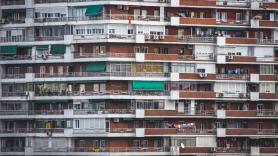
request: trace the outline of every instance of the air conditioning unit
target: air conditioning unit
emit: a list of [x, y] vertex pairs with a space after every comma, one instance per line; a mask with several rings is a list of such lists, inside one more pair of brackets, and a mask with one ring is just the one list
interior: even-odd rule
[[52, 135], [52, 130], [51, 132], [50, 130], [46, 132], [47, 136], [51, 137]]
[[222, 93], [218, 93], [218, 97], [223, 97], [225, 95]]
[[233, 56], [231, 55], [229, 55], [228, 58], [228, 60], [233, 60]]
[[207, 74], [205, 73], [199, 73], [199, 77], [202, 78], [208, 77], [207, 76]]
[[214, 54], [209, 54], [209, 58], [212, 59], [214, 58]]
[[115, 118], [114, 117], [113, 122], [119, 122], [119, 118]]

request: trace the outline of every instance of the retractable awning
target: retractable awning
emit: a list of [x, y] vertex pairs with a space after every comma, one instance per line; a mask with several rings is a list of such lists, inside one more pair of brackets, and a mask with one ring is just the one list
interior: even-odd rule
[[101, 5], [94, 5], [90, 6], [87, 6], [87, 8], [85, 14], [87, 16], [97, 15], [101, 13], [102, 11], [103, 6]]
[[165, 82], [155, 81], [133, 81], [132, 84], [132, 88], [135, 90], [165, 90]]
[[17, 51], [17, 46], [1, 46], [0, 49], [0, 54], [7, 55], [16, 55]]

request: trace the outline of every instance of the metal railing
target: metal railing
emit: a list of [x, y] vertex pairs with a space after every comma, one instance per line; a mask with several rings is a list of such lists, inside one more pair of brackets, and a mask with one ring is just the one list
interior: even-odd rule
[[1, 5], [5, 6], [8, 5], [6, 6], [13, 5], [25, 5], [25, 0], [4, 0], [6, 1], [2, 1], [1, 4]]
[[39, 73], [35, 73], [35, 78], [53, 78], [58, 77], [56, 78], [65, 77], [169, 77], [170, 75], [170, 73], [148, 73], [142, 72], [142, 73], [124, 72], [92, 72], [73, 72], [69, 73], [49, 73], [43, 74]]
[[213, 148], [212, 151], [215, 153], [248, 153], [250, 149], [248, 149], [240, 147], [215, 147], [217, 148]]
[[219, 25], [224, 25], [222, 24], [227, 25], [246, 25], [246, 26], [250, 24], [249, 21], [250, 20], [234, 20], [226, 19], [224, 20], [216, 20], [216, 23]]
[[75, 40], [89, 40], [87, 39], [94, 40], [109, 39], [118, 39], [125, 40], [129, 39], [133, 40], [135, 39], [135, 35], [133, 34], [129, 35], [115, 34], [95, 34], [93, 35], [74, 35], [73, 38]]
[[257, 116], [264, 117], [264, 116], [269, 117], [278, 117], [278, 111], [273, 110], [269, 109], [264, 109], [262, 110], [256, 110], [257, 114]]
[[62, 133], [64, 132], [64, 128], [16, 128], [12, 129], [0, 129], [0, 133], [48, 133], [46, 132]]
[[0, 150], [1, 148], [1, 152], [24, 152], [25, 151], [25, 147], [1, 147]]
[[76, 134], [82, 134], [91, 133], [89, 134], [93, 133], [98, 134], [115, 133], [134, 133], [135, 131], [135, 129], [133, 128], [103, 128], [99, 129], [73, 129], [73, 133]]
[[32, 56], [28, 55], [19, 55], [7, 56], [9, 55], [6, 56], [0, 55], [0, 60], [32, 60]]
[[135, 56], [135, 54], [133, 53], [113, 53], [109, 52], [103, 53], [85, 53], [73, 52], [74, 54], [74, 58], [98, 58], [113, 57], [128, 58], [134, 58]]
[[216, 4], [217, 6], [221, 6], [226, 7], [224, 6], [231, 7], [250, 7], [251, 3], [250, 1], [238, 1], [224, 0], [216, 0]]
[[2, 77], [2, 79], [18, 79], [25, 78], [25, 74], [3, 74]]
[[18, 36], [14, 37], [0, 37], [0, 43], [11, 42], [26, 42], [41, 41], [53, 41], [64, 40], [64, 36], [48, 36], [32, 37], [27, 37]]
[[135, 110], [127, 109], [104, 109], [100, 110], [96, 109], [83, 109], [79, 110], [74, 110], [74, 114], [77, 115], [81, 115], [96, 114], [135, 114]]
[[169, 92], [167, 91], [126, 91], [114, 90], [110, 90], [108, 91], [99, 92], [95, 91], [75, 91], [69, 92], [71, 91], [48, 91], [44, 92], [36, 91], [35, 94], [37, 96], [95, 96], [112, 95], [121, 95], [146, 96], [164, 96], [169, 95]]
[[102, 20], [127, 20], [144, 21], [160, 21], [160, 16], [153, 16], [149, 15], [145, 16], [137, 16], [126, 14], [103, 14], [105, 15], [97, 16], [91, 16], [73, 17], [60, 17], [42, 18], [35, 18], [34, 21], [36, 23], [53, 22], [62, 22], [79, 21], [88, 21], [93, 20], [91, 21]]
[[216, 79], [225, 80], [249, 80], [250, 76], [247, 74], [216, 74]]
[[80, 147], [62, 148], [57, 148], [55, 147], [51, 148], [46, 147], [44, 148], [34, 148], [34, 151], [37, 152], [98, 152], [96, 153], [104, 152], [108, 153], [117, 152], [170, 152], [170, 147]]
[[[35, 0], [35, 4], [53, 3], [70, 3], [85, 2], [103, 1], [109, 1], [107, 0]], [[132, 2], [138, 2], [153, 3], [170, 3], [170, 0], [161, 1], [157, 0], [151, 0], [153, 1], [147, 0], [149, 1], [141, 0], [118, 0], [116, 1]]]
[[213, 129], [202, 129], [188, 128], [183, 129], [179, 128], [177, 131], [177, 134], [202, 134], [200, 135], [205, 134], [207, 135], [212, 134], [216, 134], [216, 131]]
[[26, 96], [26, 93], [24, 92], [2, 92], [2, 97], [16, 96]]

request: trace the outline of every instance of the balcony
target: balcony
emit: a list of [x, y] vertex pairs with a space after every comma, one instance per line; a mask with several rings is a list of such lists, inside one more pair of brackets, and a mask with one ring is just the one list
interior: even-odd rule
[[[40, 4], [55, 3], [75, 3], [90, 2], [95, 2], [95, 0], [35, 0], [34, 4], [35, 3], [36, 4]], [[159, 2], [156, 0], [147, 0], [149, 1], [144, 1], [144, 3], [169, 3], [169, 1]], [[130, 2], [143, 2], [140, 0], [133, 0]], [[123, 0], [114, 0], [117, 1], [125, 1]], [[103, 0], [105, 1], [107, 0]]]
[[2, 1], [1, 5], [5, 6], [18, 5], [25, 5], [25, 0], [2, 0]]
[[74, 52], [74, 58], [110, 58], [108, 57], [115, 58], [135, 58], [135, 54], [133, 53], [109, 53], [111, 52], [103, 53], [82, 53]]
[[151, 15], [143, 16], [137, 16], [126, 14], [105, 14], [102, 16], [91, 16], [73, 17], [60, 17], [42, 18], [35, 18], [34, 21], [36, 23], [44, 23], [61, 22], [70, 22], [87, 21], [91, 21], [93, 22], [101, 20], [124, 20], [124, 22], [128, 22], [128, 20], [137, 21], [147, 21], [145, 22], [154, 21], [160, 21], [160, 16], [149, 16]]
[[245, 81], [250, 79], [250, 76], [247, 74], [216, 74], [216, 80], [243, 80]]
[[188, 99], [186, 98], [195, 99], [212, 99], [216, 98], [216, 93], [212, 91], [180, 91], [179, 96], [179, 97], [185, 99], [183, 98]]
[[275, 2], [268, 2], [265, 0], [261, 6], [259, 7], [266, 9], [278, 9], [278, 5], [277, 1]]
[[0, 60], [6, 60], [4, 61], [11, 60], [32, 60], [32, 56], [28, 55], [20, 55], [6, 56], [0, 55]]
[[257, 44], [257, 39], [255, 38], [226, 38], [226, 44]]
[[213, 74], [208, 74], [204, 73], [204, 75], [199, 75], [203, 73], [198, 74], [192, 73], [179, 73], [179, 79], [182, 80], [215, 80], [216, 77], [215, 76], [217, 75]]
[[180, 135], [214, 135], [215, 133], [216, 132], [212, 129], [186, 129], [170, 128], [145, 128], [145, 136], [157, 136]]
[[221, 0], [216, 0], [216, 5], [220, 7], [242, 7], [247, 8], [245, 7], [250, 7], [250, 2], [246, 1], [237, 1]]
[[275, 74], [271, 75], [264, 75], [260, 74], [259, 76], [259, 80], [262, 81], [277, 81], [278, 79], [278, 75], [273, 75]]
[[4, 147], [4, 146], [0, 148], [1, 150], [1, 152], [25, 152], [25, 147]]
[[124, 96], [122, 95], [145, 96], [163, 96], [168, 95], [170, 94], [166, 91], [145, 91], [147, 92], [141, 91], [128, 91], [114, 90], [111, 90], [107, 91], [100, 92], [92, 91], [71, 91], [73, 92], [67, 91], [57, 91], [41, 92], [37, 92], [36, 91], [35, 96], [96, 96], [113, 95], [119, 95]]
[[98, 115], [103, 114], [135, 114], [135, 110], [127, 109], [108, 109], [100, 110], [86, 109], [88, 110], [84, 109], [80, 109], [82, 110], [74, 110], [74, 115], [83, 115], [98, 114]]
[[26, 133], [45, 133], [49, 132], [54, 133], [64, 133], [64, 128], [15, 128], [13, 129], [8, 129], [10, 130], [4, 129], [2, 129], [0, 130], [1, 134], [8, 133], [8, 134], [13, 133], [13, 134]]
[[270, 100], [277, 100], [278, 98], [278, 93], [259, 93], [259, 99]]
[[235, 20], [225, 19], [227, 20], [222, 20], [216, 21], [217, 26], [218, 25], [229, 26], [249, 26], [250, 24], [248, 20]]
[[114, 34], [100, 34], [98, 35], [75, 35], [74, 34], [73, 39], [78, 42], [79, 41], [83, 43], [84, 42], [89, 41], [87, 42], [92, 42], [93, 39], [96, 42], [103, 42], [107, 41], [114, 42], [133, 42], [131, 43], [135, 42], [136, 35], [130, 35]]
[[206, 6], [212, 7], [216, 6], [216, 0], [180, 0], [180, 5], [189, 6], [201, 6], [208, 7]]
[[[99, 148], [93, 147], [81, 147], [63, 148], [58, 148], [52, 147], [54, 148], [49, 148], [45, 147], [47, 148], [38, 148], [34, 149], [34, 152], [50, 152], [48, 153], [55, 152], [65, 152], [74, 153], [78, 152], [78, 153], [82, 152], [86, 152], [86, 153], [90, 152], [97, 153], [122, 153], [120, 154], [126, 153], [130, 153], [136, 155], [139, 153], [148, 152], [155, 152], [156, 154], [160, 154], [156, 152], [170, 152], [170, 147], [103, 147]], [[135, 154], [136, 152], [137, 154]]]
[[278, 152], [278, 148], [276, 147], [259, 147], [259, 153], [262, 154], [277, 154]]
[[211, 148], [207, 147], [184, 147], [186, 148], [182, 148], [178, 149], [180, 150], [180, 153], [189, 153], [187, 154], [195, 153], [202, 154], [200, 153], [204, 154], [205, 153], [206, 154], [211, 153]]
[[278, 111], [277, 111], [270, 109], [265, 109], [261, 110], [218, 110], [218, 112], [225, 111], [225, 117], [227, 118], [231, 117], [232, 118], [256, 118], [269, 117], [267, 118], [272, 117], [278, 117]]
[[213, 148], [213, 153], [249, 153], [250, 150], [249, 149], [245, 149], [241, 147], [215, 147], [217, 148]]
[[256, 57], [250, 56], [226, 56], [226, 61], [229, 62], [251, 62], [255, 63], [257, 61]]
[[196, 36], [186, 36], [170, 35], [166, 35], [162, 36], [158, 36], [157, 38], [153, 38], [149, 36], [145, 36], [145, 38], [147, 41], [151, 41], [153, 42], [157, 41], [162, 42], [168, 42], [172, 43], [170, 42], [185, 43], [216, 43], [216, 38], [212, 36], [205, 36], [201, 37], [200, 35], [200, 37]]
[[171, 116], [169, 117], [177, 116], [182, 117], [186, 117], [190, 116], [191, 117], [198, 116], [202, 116], [211, 117], [215, 116], [215, 111], [211, 110], [199, 111], [184, 112], [182, 113], [175, 110], [164, 110], [154, 109], [152, 110], [145, 110], [145, 116], [150, 117], [167, 117]]
[[4, 79], [24, 79], [25, 78], [25, 74], [3, 74], [1, 78]]
[[15, 42], [26, 42], [41, 41], [57, 41], [64, 40], [64, 36], [43, 36], [31, 38], [30, 37], [26, 38], [21, 36], [17, 37], [0, 37], [0, 43]]
[[185, 25], [216, 25], [216, 19], [210, 18], [180, 18], [180, 24]]
[[[127, 134], [131, 134], [128, 136], [133, 136], [135, 132], [135, 129], [133, 128], [110, 128], [108, 129], [73, 129], [73, 133], [75, 136], [79, 136], [82, 135], [82, 136], [86, 135], [86, 136], [90, 135], [94, 135], [94, 137], [97, 133], [98, 134], [106, 136], [109, 134], [114, 136], [117, 135], [116, 136], [120, 135], [121, 136], [125, 136], [126, 133]], [[116, 133], [118, 134], [112, 134], [110, 133]], [[124, 135], [122, 135], [123, 133]]]
[[19, 97], [26, 96], [26, 93], [24, 92], [2, 92], [2, 97]]
[[278, 130], [276, 129], [265, 129], [249, 128], [227, 128], [226, 131], [226, 136], [245, 136], [243, 137], [250, 136], [272, 136], [272, 135], [274, 136], [278, 134]]
[[262, 27], [270, 27], [277, 28], [278, 26], [278, 21], [274, 21], [260, 20], [259, 22], [259, 26]]
[[8, 19], [7, 17], [6, 19], [2, 19], [2, 24], [24, 24], [25, 22], [25, 18], [18, 19], [14, 19], [10, 18]]

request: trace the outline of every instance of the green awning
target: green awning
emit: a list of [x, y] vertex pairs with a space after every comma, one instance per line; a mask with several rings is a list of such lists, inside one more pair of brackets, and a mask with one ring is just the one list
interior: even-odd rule
[[1, 46], [0, 49], [0, 54], [9, 55], [16, 55], [17, 51], [17, 47], [15, 46]]
[[87, 16], [93, 15], [97, 15], [101, 13], [102, 11], [102, 5], [94, 5], [90, 6], [87, 6], [87, 8], [85, 14]]
[[36, 104], [42, 104], [55, 103], [65, 103], [70, 101], [68, 100], [38, 100], [33, 102]]
[[35, 49], [40, 51], [49, 49], [49, 45], [38, 45], [35, 47], [37, 48]]
[[133, 81], [132, 84], [132, 88], [135, 90], [165, 90], [165, 82], [155, 81]]
[[89, 72], [105, 72], [106, 67], [105, 63], [101, 62], [99, 63], [89, 63], [86, 68], [86, 71]]
[[229, 31], [236, 30], [234, 31], [238, 30], [236, 31], [242, 31], [247, 30], [243, 28], [229, 27], [217, 27], [216, 30], [227, 31], [231, 30]]
[[55, 45], [51, 45], [51, 48], [50, 53], [53, 54], [64, 54], [66, 51], [66, 46], [62, 44], [53, 44]]

